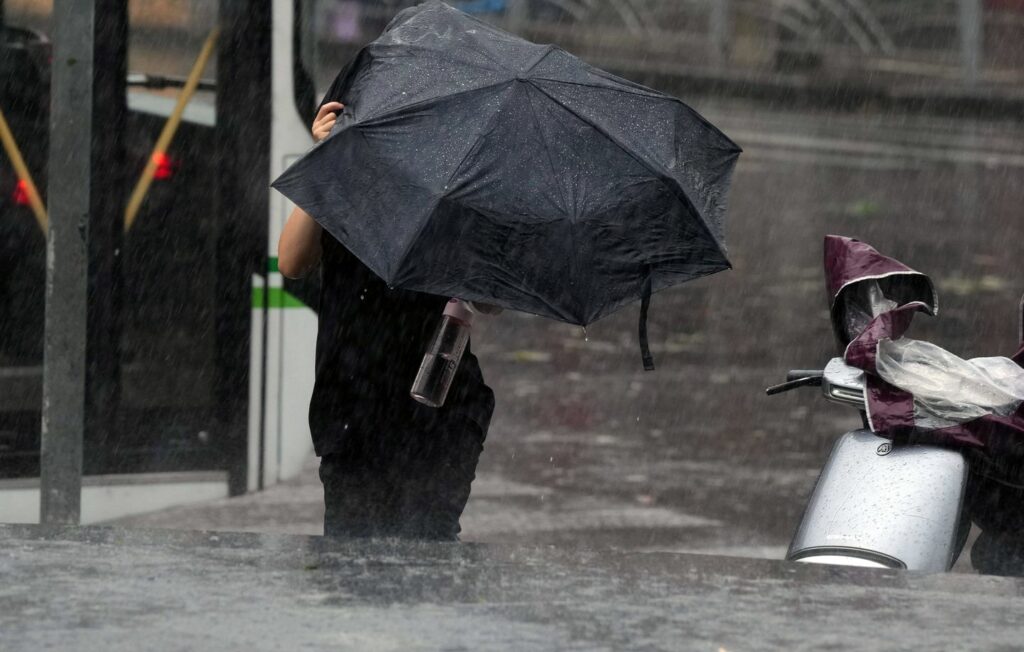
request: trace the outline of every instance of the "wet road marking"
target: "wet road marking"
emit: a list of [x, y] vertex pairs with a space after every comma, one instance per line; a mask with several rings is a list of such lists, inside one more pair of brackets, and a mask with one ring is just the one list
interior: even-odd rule
[[759, 115], [752, 119], [749, 110], [741, 113], [733, 111], [713, 111], [707, 116], [730, 136], [737, 132], [746, 131], [759, 134], [803, 134], [822, 137], [830, 137], [856, 141], [882, 142], [887, 144], [930, 147], [940, 146], [946, 149], [968, 149], [989, 152], [1004, 152], [1012, 154], [1024, 154], [1024, 132], [1017, 123], [1009, 121], [992, 121], [936, 120], [928, 116], [904, 114], [894, 115], [856, 115], [783, 112], [772, 116]]
[[[988, 151], [976, 149], [932, 147], [895, 144], [876, 141], [859, 141], [830, 137], [820, 137], [791, 134], [775, 134], [743, 130], [734, 130], [729, 135], [740, 145], [754, 154], [765, 155], [760, 148], [779, 148], [807, 152], [819, 152], [825, 154], [839, 154], [890, 160], [899, 159], [919, 161], [971, 164], [993, 167], [1024, 167], [1024, 154]], [[842, 163], [843, 159], [836, 159], [837, 163]]]
[[850, 168], [865, 170], [898, 170], [919, 169], [924, 167], [924, 162], [895, 158], [877, 158], [781, 149], [774, 150], [751, 148], [745, 150], [739, 164], [742, 169], [754, 172], [775, 172], [778, 168], [768, 164], [774, 162]]

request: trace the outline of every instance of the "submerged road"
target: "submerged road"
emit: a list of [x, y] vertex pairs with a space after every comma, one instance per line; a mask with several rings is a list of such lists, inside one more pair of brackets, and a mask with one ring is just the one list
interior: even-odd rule
[[[615, 549], [633, 552], [696, 552], [779, 559], [783, 556], [813, 484], [835, 438], [860, 423], [856, 412], [825, 402], [814, 389], [768, 398], [763, 389], [782, 380], [787, 369], [821, 366], [834, 354], [821, 269], [822, 237], [829, 232], [859, 237], [935, 278], [940, 295], [940, 317], [919, 317], [910, 335], [931, 340], [965, 357], [1011, 353], [1017, 339], [1016, 304], [1023, 289], [1024, 185], [1018, 182], [1024, 162], [1024, 130], [1015, 124], [869, 114], [816, 114], [698, 97], [691, 103], [744, 148], [735, 176], [726, 232], [734, 270], [660, 293], [652, 300], [650, 330], [658, 370], [643, 372], [636, 338], [637, 308], [632, 306], [586, 330], [512, 312], [476, 326], [473, 346], [497, 395], [497, 408], [463, 526], [464, 541]], [[262, 494], [124, 520], [131, 525], [318, 533], [323, 510], [314, 467], [303, 478]]]
[[[934, 278], [941, 298], [939, 318], [919, 317], [909, 335], [931, 340], [964, 357], [1012, 354], [1017, 341], [1017, 305], [1024, 288], [1024, 187], [1019, 181], [1024, 165], [1024, 131], [1019, 124], [898, 115], [814, 113], [697, 97], [690, 103], [744, 148], [734, 179], [726, 234], [735, 270], [662, 292], [651, 303], [651, 338], [658, 369], [642, 372], [636, 337], [635, 306], [586, 329], [510, 313], [481, 325], [473, 343], [499, 399], [481, 469], [524, 486], [516, 495], [476, 499], [467, 515], [467, 537], [473, 540], [609, 544], [623, 549], [693, 551], [772, 557], [782, 556], [819, 470], [835, 438], [860, 422], [855, 412], [825, 402], [814, 389], [770, 398], [762, 390], [782, 379], [787, 368], [815, 368], [834, 355], [821, 266], [822, 237], [829, 233], [856, 236]], [[503, 525], [486, 516], [502, 506], [522, 516]]]
[[694, 650], [703, 652], [753, 650], [1018, 650], [1024, 631], [1017, 616], [1024, 607], [1024, 583], [1014, 579], [804, 566], [777, 562], [694, 555], [576, 551], [547, 547], [335, 541], [318, 537], [191, 532], [169, 533], [97, 528], [54, 529], [35, 526], [0, 526], [0, 649], [10, 652], [37, 650], [387, 650], [534, 650]]

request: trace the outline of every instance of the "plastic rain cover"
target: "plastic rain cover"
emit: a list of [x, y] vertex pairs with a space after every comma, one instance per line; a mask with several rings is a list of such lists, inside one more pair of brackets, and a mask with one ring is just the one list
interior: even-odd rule
[[[833, 323], [842, 342], [849, 340], [844, 352], [845, 362], [866, 372], [866, 409], [872, 430], [885, 437], [913, 437], [915, 441], [968, 446], [994, 454], [1020, 450], [1024, 444], [1024, 346], [1012, 357], [988, 357], [965, 360], [934, 344], [904, 337], [915, 312], [936, 313], [937, 301], [930, 281], [921, 274], [854, 239], [828, 235], [825, 245], [825, 263], [827, 284], [833, 311]], [[847, 332], [843, 329], [860, 326], [860, 332]]]

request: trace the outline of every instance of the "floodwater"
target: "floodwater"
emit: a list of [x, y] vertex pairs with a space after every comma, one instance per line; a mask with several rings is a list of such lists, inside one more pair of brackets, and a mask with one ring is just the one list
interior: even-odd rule
[[307, 537], [198, 532], [157, 533], [152, 531], [0, 525], [0, 569], [4, 574], [4, 595], [0, 599], [0, 645], [5, 651], [66, 650], [136, 651], [144, 640], [146, 649], [287, 650], [577, 650], [854, 650], [930, 649], [1019, 650], [1024, 581], [1006, 578], [972, 578], [672, 554], [628, 554], [495, 545], [481, 546], [379, 541], [342, 541]]
[[[940, 297], [939, 317], [918, 316], [909, 336], [930, 340], [964, 357], [1010, 354], [1016, 349], [1020, 295], [1024, 290], [1024, 184], [1024, 128], [1013, 123], [870, 113], [815, 112], [680, 94], [744, 148], [734, 179], [727, 219], [727, 239], [734, 270], [661, 292], [652, 299], [649, 328], [657, 370], [643, 372], [637, 340], [638, 305], [632, 306], [586, 329], [516, 313], [480, 320], [472, 343], [497, 397], [497, 408], [463, 526], [466, 541], [607, 546], [631, 550], [690, 551], [782, 558], [821, 466], [836, 438], [861, 423], [856, 411], [826, 402], [815, 388], [767, 398], [764, 388], [782, 381], [788, 368], [820, 368], [837, 352], [830, 331], [822, 270], [822, 238], [831, 233], [858, 237], [935, 279]], [[134, 520], [136, 524], [181, 527], [270, 529], [280, 532], [317, 533], [322, 506], [313, 469], [276, 512], [274, 496], [252, 497], [206, 510]]]
[[826, 402], [815, 388], [767, 398], [764, 387], [781, 382], [789, 368], [819, 368], [836, 353], [829, 324], [821, 261], [824, 234], [854, 236], [932, 277], [938, 286], [939, 317], [918, 316], [909, 336], [930, 340], [962, 356], [1009, 355], [1017, 348], [1020, 297], [1024, 289], [1024, 185], [1024, 133], [1016, 124], [893, 115], [819, 113], [768, 108], [735, 101], [691, 98], [690, 103], [744, 148], [733, 183], [726, 235], [734, 270], [662, 292], [652, 299], [649, 330], [658, 370], [643, 372], [637, 341], [636, 305], [586, 329], [517, 314], [504, 314], [477, 327], [473, 345], [499, 400], [480, 471], [512, 482], [508, 492], [473, 498], [466, 519], [465, 539], [614, 545], [632, 549], [689, 550], [772, 557], [782, 555], [833, 441], [861, 421], [855, 411]]

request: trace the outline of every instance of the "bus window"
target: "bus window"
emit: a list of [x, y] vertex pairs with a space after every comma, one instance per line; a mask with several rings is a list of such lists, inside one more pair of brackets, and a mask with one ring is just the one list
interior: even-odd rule
[[397, 12], [406, 7], [418, 4], [415, 0], [300, 0], [297, 4], [297, 27], [300, 31], [301, 55], [304, 66], [312, 78], [318, 102], [345, 63], [358, 52], [359, 48], [376, 39]]
[[[0, 479], [29, 472], [37, 459], [42, 380], [46, 237], [29, 203], [27, 179], [20, 178], [6, 153], [0, 149], [0, 314]], [[0, 106], [33, 182], [45, 197], [48, 142], [49, 74], [50, 44], [48, 37], [52, 7], [50, 1], [6, 0], [0, 3], [4, 10], [0, 40]]]
[[[120, 254], [121, 399], [114, 431], [100, 443], [85, 441], [85, 471], [89, 474], [221, 469], [213, 433], [216, 357], [214, 337], [216, 236], [214, 203], [219, 175], [214, 155], [214, 92], [203, 89], [192, 99], [168, 151], [159, 153], [157, 173], [132, 228], [125, 234]], [[0, 478], [38, 474], [45, 294], [45, 237], [28, 204], [23, 180], [16, 177], [6, 155], [0, 153], [0, 302], [4, 307], [0, 321]], [[123, 197], [127, 197], [152, 154], [152, 148], [212, 27], [217, 24], [218, 2], [207, 0], [129, 0], [128, 68], [129, 88], [126, 99], [128, 114], [122, 141], [126, 149]], [[0, 75], [0, 102], [38, 189], [45, 199], [48, 138], [49, 74], [53, 0], [3, 0], [5, 55], [0, 64], [18, 66], [17, 75]], [[167, 84], [156, 88], [135, 86], [139, 75], [162, 78]], [[214, 57], [201, 75], [208, 90], [216, 76]]]
[[[296, 0], [297, 27], [299, 31], [300, 55], [304, 68], [311, 75], [318, 101], [342, 67], [366, 44], [376, 39], [400, 10], [419, 4], [419, 0]], [[553, 22], [576, 21], [592, 22], [601, 18], [596, 12], [572, 11], [567, 9], [571, 5], [555, 0], [448, 0], [452, 6], [513, 32], [544, 41], [552, 36], [542, 30], [536, 33], [535, 27]], [[306, 103], [298, 96], [296, 100], [300, 107]]]
[[[219, 3], [211, 0], [179, 0], [173, 3], [162, 0], [128, 0], [130, 28], [128, 58], [128, 68], [130, 72], [184, 79], [188, 74], [194, 61], [211, 29], [217, 24]], [[204, 80], [216, 80], [216, 56], [209, 62], [202, 76]]]
[[96, 463], [107, 473], [127, 473], [141, 470], [178, 471], [218, 468], [214, 402], [216, 370], [215, 323], [215, 261], [217, 257], [216, 203], [219, 173], [215, 155], [215, 103], [216, 57], [211, 58], [202, 72], [203, 87], [192, 97], [167, 152], [151, 152], [213, 27], [218, 23], [218, 2], [210, 0], [129, 0], [128, 67], [129, 71], [126, 199], [150, 157], [158, 159], [156, 174], [135, 221], [124, 236], [121, 260], [121, 396], [118, 453]]
[[45, 34], [52, 34], [52, 20], [53, 0], [4, 0], [3, 5], [7, 25], [27, 29], [35, 30]]

